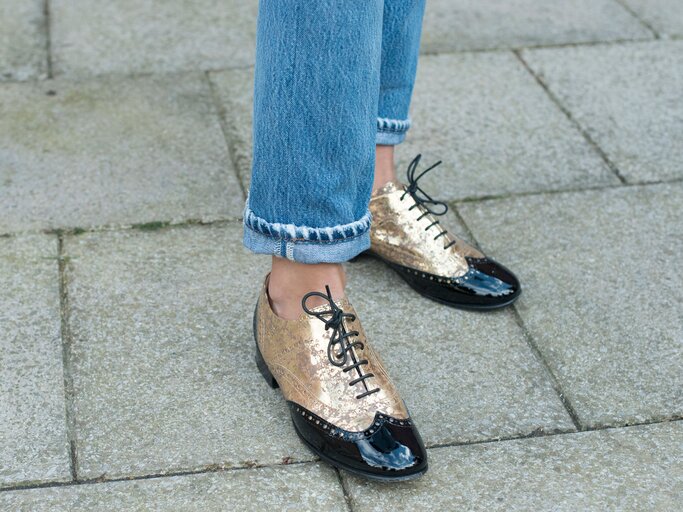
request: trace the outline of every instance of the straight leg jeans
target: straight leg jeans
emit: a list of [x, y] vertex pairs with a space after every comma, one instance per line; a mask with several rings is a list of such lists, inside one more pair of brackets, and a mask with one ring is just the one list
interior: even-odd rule
[[305, 263], [340, 262], [346, 261], [368, 248], [371, 217], [368, 209], [374, 174], [375, 145], [395, 145], [402, 141], [410, 125], [408, 112], [416, 71], [425, 0], [261, 0], [258, 13], [253, 122], [253, 158], [251, 184], [244, 212], [244, 245], [253, 252], [274, 255]]

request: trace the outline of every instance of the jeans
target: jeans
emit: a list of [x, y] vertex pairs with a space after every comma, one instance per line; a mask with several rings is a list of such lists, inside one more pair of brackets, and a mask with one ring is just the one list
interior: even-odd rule
[[410, 125], [408, 111], [417, 66], [424, 0], [261, 0], [258, 13], [253, 118], [253, 159], [251, 184], [244, 212], [244, 245], [253, 252], [279, 256], [304, 263], [343, 262], [369, 248], [371, 218], [368, 208], [374, 173], [375, 145], [395, 145], [402, 141]]

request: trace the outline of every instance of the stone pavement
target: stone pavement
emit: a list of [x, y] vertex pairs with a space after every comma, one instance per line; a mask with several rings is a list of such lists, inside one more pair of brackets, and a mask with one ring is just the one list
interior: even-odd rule
[[402, 167], [418, 152], [445, 163], [424, 180], [452, 205], [449, 225], [518, 272], [526, 289], [516, 307], [490, 314], [456, 311], [421, 299], [387, 268], [368, 258], [348, 266], [350, 296], [412, 411], [430, 450], [431, 470], [419, 481], [390, 486], [363, 481], [318, 462], [295, 437], [281, 394], [265, 386], [253, 363], [250, 313], [269, 258], [251, 256], [241, 245], [240, 215], [249, 181], [251, 108], [256, 1], [0, 0], [0, 510], [575, 510], [680, 510], [683, 502], [683, 174], [683, 3], [678, 0], [429, 0], [412, 115], [415, 126], [398, 152]]

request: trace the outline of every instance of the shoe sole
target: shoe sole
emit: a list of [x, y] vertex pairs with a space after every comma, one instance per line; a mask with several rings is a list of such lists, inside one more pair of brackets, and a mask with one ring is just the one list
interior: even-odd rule
[[[295, 432], [300, 439], [307, 448], [322, 460], [335, 467], [356, 475], [372, 480], [386, 482], [398, 482], [411, 480], [419, 478], [427, 472], [428, 466], [419, 472], [411, 474], [392, 477], [363, 472], [332, 459], [317, 449], [308, 442], [300, 432], [294, 422], [292, 422]], [[258, 346], [256, 325], [257, 311], [257, 306], [254, 311], [253, 326], [254, 339], [256, 343], [256, 347], [255, 359], [256, 365], [267, 384], [274, 390], [280, 387], [268, 368]]]
[[384, 263], [397, 273], [408, 286], [420, 295], [432, 301], [458, 309], [473, 311], [490, 311], [504, 308], [513, 304], [521, 295], [521, 290], [512, 298], [505, 302], [489, 305], [475, 305], [453, 302], [438, 298], [428, 294], [416, 287], [409, 281], [404, 278], [399, 268], [392, 262], [378, 255], [371, 252], [364, 252], [349, 260], [351, 262], [358, 262], [363, 256], [367, 257], [374, 258]]

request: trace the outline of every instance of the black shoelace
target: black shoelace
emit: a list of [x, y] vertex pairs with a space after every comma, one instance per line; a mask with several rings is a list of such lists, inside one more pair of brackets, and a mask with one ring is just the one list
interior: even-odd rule
[[[379, 388], [369, 389], [367, 384], [366, 379], [374, 377], [373, 373], [363, 373], [361, 366], [369, 364], [367, 359], [357, 360], [353, 348], [363, 349], [364, 345], [360, 340], [349, 341], [350, 337], [359, 336], [359, 331], [346, 331], [343, 320], [355, 321], [355, 315], [344, 312], [342, 308], [338, 307], [332, 298], [329, 286], [325, 285], [326, 294], [315, 291], [307, 293], [302, 300], [302, 307], [307, 314], [314, 316], [325, 323], [325, 330], [332, 329], [327, 349], [327, 356], [332, 365], [342, 368], [344, 373], [355, 370], [359, 376], [349, 382], [349, 387], [361, 382], [366, 390], [355, 397], [359, 399], [381, 390]], [[307, 299], [312, 296], [318, 296], [328, 301], [330, 309], [316, 312], [309, 309], [306, 305]], [[346, 366], [351, 357], [351, 364]]]
[[[448, 206], [445, 202], [439, 201], [434, 199], [418, 186], [419, 179], [442, 163], [442, 161], [438, 161], [423, 171], [415, 178], [416, 171], [422, 156], [419, 153], [408, 166], [407, 173], [408, 184], [404, 193], [401, 197], [401, 202], [408, 193], [416, 203], [408, 208], [410, 211], [414, 208], [422, 208], [423, 212], [417, 219], [418, 221], [430, 214], [434, 216], [441, 216], [448, 212]], [[442, 236], [446, 235], [448, 231], [442, 228], [439, 220], [435, 220], [424, 229], [427, 230], [437, 225], [442, 229], [433, 239], [435, 240]], [[443, 247], [447, 249], [456, 243], [455, 239], [451, 241]], [[442, 209], [434, 209], [440, 207]]]

